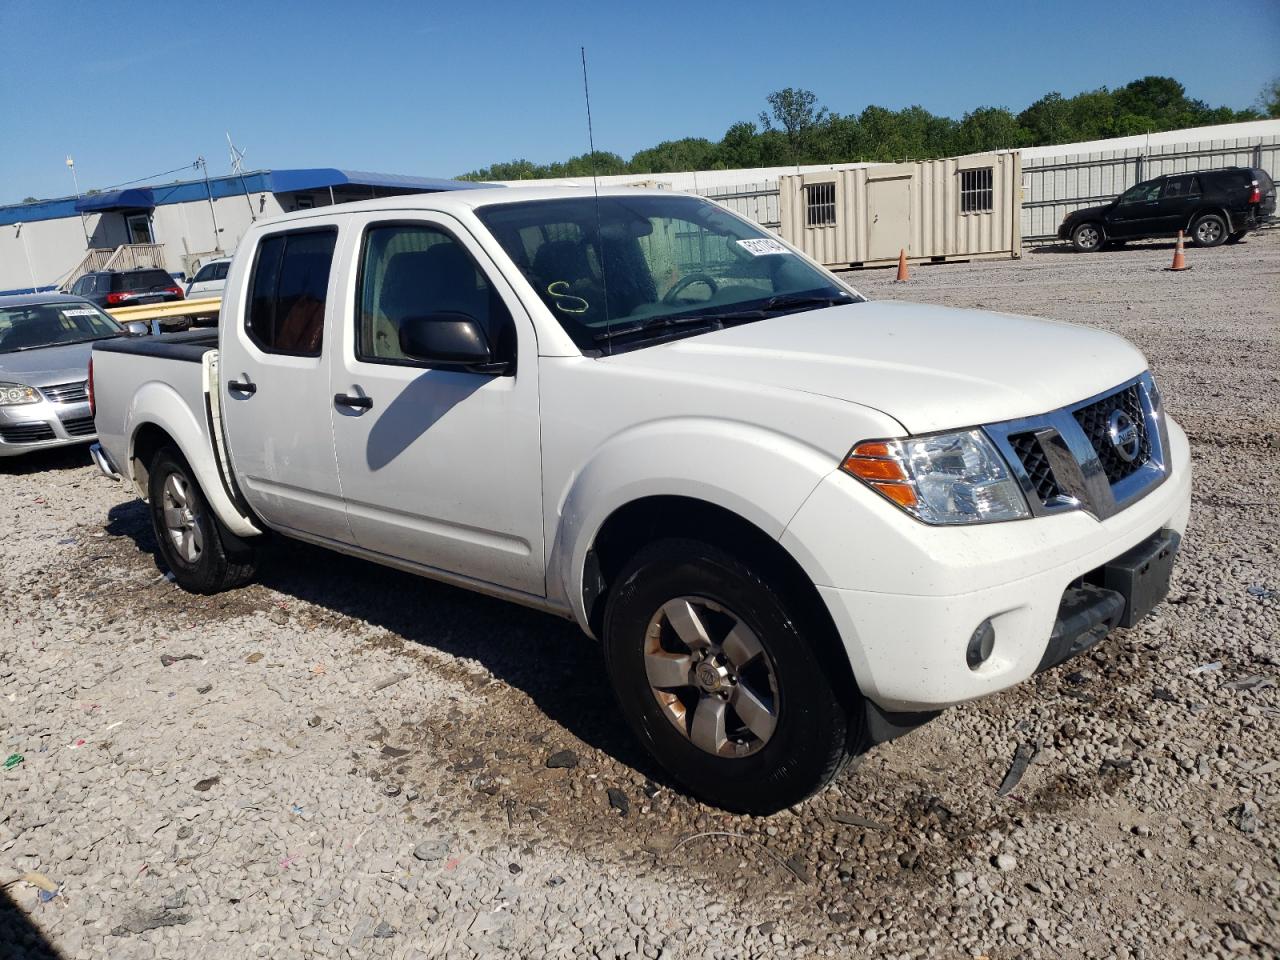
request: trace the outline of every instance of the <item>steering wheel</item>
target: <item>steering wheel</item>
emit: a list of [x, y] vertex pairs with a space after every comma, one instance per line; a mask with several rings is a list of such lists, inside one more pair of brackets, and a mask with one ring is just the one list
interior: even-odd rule
[[676, 282], [668, 292], [662, 298], [663, 304], [674, 305], [678, 295], [691, 285], [698, 283], [702, 283], [708, 286], [713, 297], [718, 290], [718, 284], [712, 277], [701, 273], [687, 275]]

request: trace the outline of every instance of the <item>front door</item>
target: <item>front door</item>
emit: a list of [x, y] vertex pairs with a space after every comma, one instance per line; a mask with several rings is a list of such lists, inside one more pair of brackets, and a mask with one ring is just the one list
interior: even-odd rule
[[1107, 218], [1106, 229], [1110, 237], [1120, 238], [1145, 235], [1152, 232], [1158, 232], [1159, 196], [1163, 181], [1157, 180], [1138, 184], [1123, 193], [1119, 202]]
[[[360, 229], [352, 248], [358, 269], [343, 271], [352, 287], [342, 298], [342, 343], [332, 356], [335, 447], [344, 497], [355, 542], [366, 549], [428, 567], [539, 596], [545, 595], [537, 350], [531, 321], [510, 288], [466, 229], [447, 215], [415, 213], [410, 220], [371, 214], [353, 222]], [[461, 313], [476, 319], [487, 334], [496, 359], [511, 363], [503, 373], [434, 367], [406, 356], [399, 343], [399, 325], [406, 320], [444, 312]]]
[[154, 243], [150, 215], [145, 213], [130, 215], [125, 220], [130, 244], [149, 244]]
[[336, 218], [320, 219], [308, 225], [261, 235], [248, 271], [234, 270], [225, 292], [222, 323], [232, 328], [223, 330], [219, 360], [221, 403], [233, 466], [244, 498], [262, 519], [274, 528], [347, 543], [351, 540], [340, 489], [332, 439], [332, 397], [329, 356], [335, 350], [332, 319], [336, 273], [332, 270], [339, 232]]

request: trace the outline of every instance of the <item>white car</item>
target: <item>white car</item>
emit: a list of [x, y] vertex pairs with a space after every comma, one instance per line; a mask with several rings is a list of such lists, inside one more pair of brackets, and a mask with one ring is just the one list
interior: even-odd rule
[[188, 283], [185, 292], [186, 299], [207, 298], [221, 295], [224, 287], [231, 262], [231, 257], [206, 261]]
[[603, 643], [601, 670], [638, 739], [692, 793], [728, 809], [764, 813], [795, 803], [830, 781], [852, 754], [911, 729], [945, 707], [1016, 685], [1146, 616], [1164, 596], [1189, 509], [1191, 476], [1187, 437], [1167, 415], [1142, 354], [1113, 334], [1017, 316], [868, 300], [761, 228], [703, 199], [662, 191], [494, 188], [380, 199], [300, 213], [250, 227], [228, 274], [219, 331], [98, 344], [93, 366], [99, 465], [149, 499], [162, 558], [185, 589], [209, 593], [245, 583], [254, 574], [259, 536], [269, 530], [569, 617]]

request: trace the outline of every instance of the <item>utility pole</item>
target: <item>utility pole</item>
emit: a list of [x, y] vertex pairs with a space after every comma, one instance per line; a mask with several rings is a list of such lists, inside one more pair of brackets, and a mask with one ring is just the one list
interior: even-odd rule
[[[71, 155], [67, 155], [65, 162], [71, 173], [77, 201], [77, 206], [81, 199], [75, 167], [73, 159]], [[90, 240], [83, 211], [79, 211], [81, 223], [86, 245], [86, 250], [90, 249]]]
[[207, 163], [202, 155], [197, 158], [196, 164], [202, 168], [205, 185], [210, 209], [215, 241], [214, 252], [222, 253], [220, 242], [220, 232], [217, 223], [212, 193], [207, 170]]
[[27, 238], [22, 236], [23, 222], [19, 222], [15, 224], [15, 237], [20, 238], [23, 246], [25, 257], [32, 286], [32, 293], [36, 293], [38, 286], [32, 264], [30, 252], [27, 242]]

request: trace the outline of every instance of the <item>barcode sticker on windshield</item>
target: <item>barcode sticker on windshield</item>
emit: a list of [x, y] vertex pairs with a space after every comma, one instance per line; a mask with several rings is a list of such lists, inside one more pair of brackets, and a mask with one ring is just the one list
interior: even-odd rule
[[62, 309], [61, 312], [65, 317], [88, 316], [97, 316], [97, 311], [85, 308], [79, 308], [75, 309]]
[[754, 256], [791, 253], [791, 251], [778, 241], [767, 238], [754, 238], [752, 239], [741, 239], [737, 241], [739, 246]]

